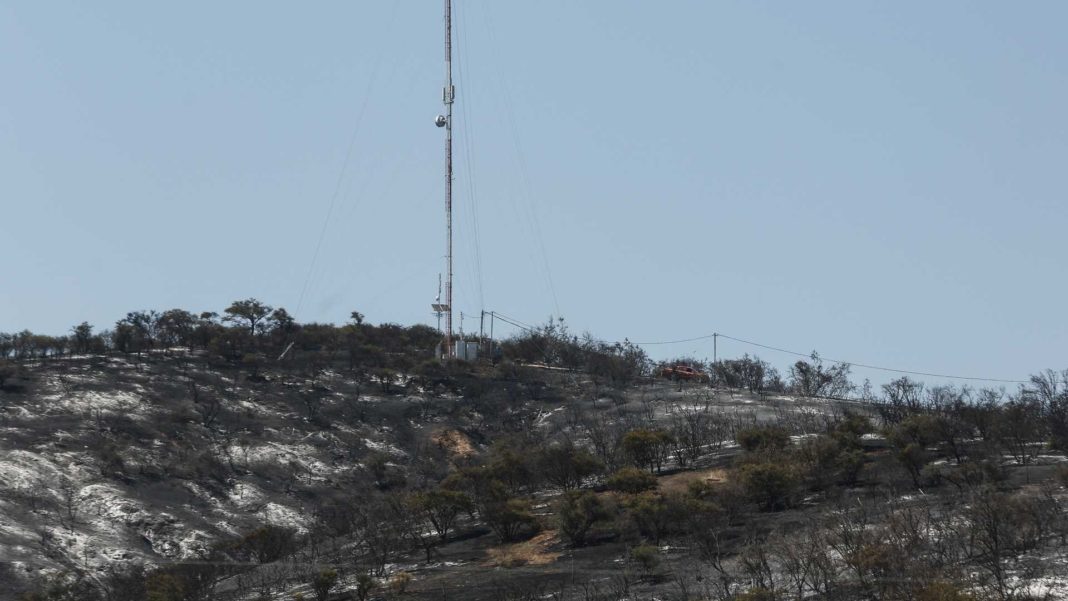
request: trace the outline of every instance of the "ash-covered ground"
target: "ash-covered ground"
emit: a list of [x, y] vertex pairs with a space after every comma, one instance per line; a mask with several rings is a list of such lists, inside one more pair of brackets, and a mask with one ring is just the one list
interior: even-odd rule
[[583, 373], [514, 364], [454, 365], [434, 375], [397, 372], [381, 378], [336, 366], [232, 365], [176, 349], [135, 356], [79, 356], [31, 363], [0, 395], [0, 599], [36, 591], [40, 598], [132, 598], [152, 594], [161, 599], [1067, 599], [1065, 454], [1052, 449], [1042, 431], [1028, 431], [1029, 415], [970, 402], [951, 407], [933, 402], [896, 416], [892, 399], [869, 403], [752, 392], [653, 379], [621, 386], [605, 384]]

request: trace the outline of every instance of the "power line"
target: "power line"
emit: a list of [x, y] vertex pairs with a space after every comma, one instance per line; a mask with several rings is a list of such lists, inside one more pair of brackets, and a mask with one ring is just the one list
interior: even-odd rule
[[529, 332], [536, 332], [536, 328], [523, 324], [505, 316], [497, 312], [492, 313], [498, 319], [504, 322]]
[[[907, 370], [871, 365], [857, 362], [833, 359], [820, 356], [822, 360], [840, 364], [846, 364], [857, 367], [881, 371], [938, 378], [990, 382], [994, 383], [1027, 384], [1029, 381], [1008, 379], [963, 376]], [[724, 338], [745, 344], [776, 351], [806, 357], [811, 356], [811, 353], [806, 354], [770, 346], [729, 336], [724, 334], [718, 334], [718, 336]]]
[[473, 242], [474, 268], [477, 278], [478, 301], [481, 310], [485, 306], [484, 299], [483, 274], [480, 241], [477, 198], [474, 170], [473, 150], [474, 142], [467, 106], [471, 104], [470, 97], [470, 88], [466, 86], [465, 77], [467, 58], [467, 27], [466, 10], [458, 11], [462, 22], [460, 33], [456, 42], [464, 42], [454, 44], [457, 56], [458, 78], [461, 89], [466, 90], [468, 101], [460, 104], [460, 108], [462, 120], [462, 134], [461, 138], [462, 150], [465, 157], [464, 166], [467, 176], [467, 194], [469, 202], [468, 208], [472, 227], [472, 236], [468, 236], [469, 241]]
[[[335, 186], [314, 250], [307, 274], [299, 295], [294, 314], [299, 314], [311, 281], [324, 239], [342, 189], [342, 184], [348, 169], [358, 135], [361, 129], [370, 98], [385, 54], [385, 47], [380, 47], [369, 79], [365, 90], [362, 104], [357, 116], [356, 121]], [[387, 31], [391, 31], [397, 15], [397, 10], [395, 6], [390, 18]]]
[[[494, 318], [499, 319], [504, 322], [533, 334], [537, 334], [537, 329], [506, 317], [496, 312], [491, 312], [491, 319]], [[547, 349], [535, 338], [531, 336], [530, 341], [533, 342], [538, 349], [543, 355], [548, 356], [549, 354]]]
[[[828, 362], [881, 371], [904, 374], [938, 378], [997, 383], [1018, 384], [1027, 384], [1029, 381], [1009, 379], [976, 377], [953, 375], [939, 373], [908, 370], [873, 365], [852, 361], [836, 359], [821, 356], [820, 359]], [[787, 354], [803, 357], [811, 357], [812, 353], [803, 353], [739, 338], [720, 333], [715, 333], [707, 335], [678, 340], [647, 342], [633, 342], [639, 346], [663, 345], [690, 342], [718, 337], [753, 346]]]
[[724, 336], [721, 334], [711, 334], [692, 338], [668, 341], [646, 342], [631, 342], [631, 344], [642, 346], [665, 345], [682, 343], [708, 339], [717, 336]]
[[[833, 363], [874, 370], [902, 374], [958, 380], [1013, 384], [1029, 384], [1027, 380], [976, 377], [953, 375], [931, 372], [907, 370], [880, 366], [819, 356], [821, 360]], [[706, 335], [675, 340], [644, 342], [629, 342], [638, 346], [651, 346], [676, 344], [704, 340], [719, 337], [752, 346], [805, 358], [811, 357], [812, 353], [805, 353], [743, 339], [720, 333], [714, 333]], [[515, 319], [495, 312], [496, 316], [507, 323], [533, 333], [536, 329]]]
[[[514, 146], [520, 176], [519, 180], [525, 213], [518, 211], [525, 219], [541, 258], [541, 265], [557, 316], [561, 313], [552, 273], [544, 243], [537, 211], [531, 188], [525, 156], [519, 137], [511, 96], [501, 63], [495, 60], [494, 64], [498, 75], [498, 82], [507, 120], [508, 129]], [[496, 48], [497, 44], [495, 33], [496, 29], [492, 26], [489, 4], [483, 12], [483, 18], [490, 44]], [[493, 59], [497, 58], [492, 50], [488, 55]]]

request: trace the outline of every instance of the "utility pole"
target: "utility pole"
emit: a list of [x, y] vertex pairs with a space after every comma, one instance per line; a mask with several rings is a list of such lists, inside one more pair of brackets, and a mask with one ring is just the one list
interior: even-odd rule
[[714, 365], [718, 365], [718, 333], [713, 333], [714, 347]]
[[446, 290], [445, 307], [446, 323], [444, 335], [445, 349], [444, 355], [450, 358], [454, 357], [452, 317], [453, 263], [452, 240], [452, 193], [453, 173], [452, 150], [452, 121], [455, 90], [452, 81], [451, 56], [452, 52], [451, 0], [445, 0], [444, 8], [445, 20], [445, 84], [443, 90], [443, 102], [445, 106], [445, 115], [438, 115], [434, 123], [439, 127], [444, 127], [446, 131], [446, 243]]

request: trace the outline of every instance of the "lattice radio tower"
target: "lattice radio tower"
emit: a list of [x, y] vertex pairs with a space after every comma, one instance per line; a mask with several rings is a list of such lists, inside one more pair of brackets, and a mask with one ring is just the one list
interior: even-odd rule
[[452, 66], [451, 62], [452, 46], [451, 0], [444, 1], [445, 28], [445, 83], [443, 89], [443, 103], [445, 107], [445, 114], [436, 116], [435, 123], [438, 127], [444, 127], [446, 134], [445, 150], [446, 154], [446, 185], [445, 198], [446, 220], [446, 270], [444, 303], [435, 303], [434, 310], [445, 313], [444, 346], [444, 356], [450, 358], [455, 356], [452, 321], [453, 305], [452, 293], [453, 287], [452, 215], [452, 195], [453, 173], [452, 144], [452, 127], [453, 105], [455, 97], [455, 88], [452, 82]]

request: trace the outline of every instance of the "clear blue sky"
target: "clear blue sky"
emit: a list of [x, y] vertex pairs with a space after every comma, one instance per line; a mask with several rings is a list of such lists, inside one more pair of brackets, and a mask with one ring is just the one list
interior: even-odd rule
[[[1068, 5], [1057, 2], [510, 2], [457, 0], [457, 309], [476, 314], [483, 306], [531, 323], [561, 312], [573, 329], [610, 339], [665, 340], [719, 332], [782, 347], [893, 367], [1008, 378], [1068, 364], [1065, 162], [1068, 152]], [[428, 323], [443, 259], [443, 131], [434, 127], [443, 75], [441, 2], [262, 2], [22, 2], [0, 3], [0, 193], [3, 227], [0, 329], [63, 333], [82, 319], [106, 328], [130, 309], [222, 310], [231, 300], [252, 296], [295, 312], [301, 321], [342, 321], [356, 308], [372, 322]], [[654, 355], [711, 355], [711, 341], [650, 348]], [[299, 300], [336, 186], [340, 190], [302, 304]], [[722, 341], [721, 356], [753, 350]], [[855, 370], [856, 377], [884, 381], [886, 375]], [[790, 357], [758, 352], [781, 367]]]

